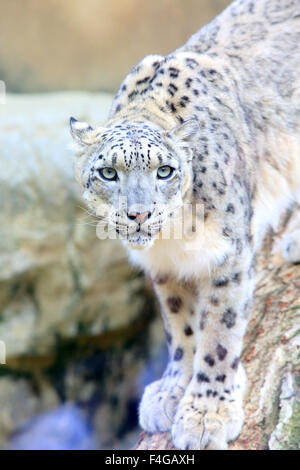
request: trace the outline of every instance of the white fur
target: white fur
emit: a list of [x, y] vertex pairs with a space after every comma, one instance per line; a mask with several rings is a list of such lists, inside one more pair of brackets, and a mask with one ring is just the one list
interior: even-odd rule
[[154, 275], [161, 273], [168, 274], [179, 280], [198, 278], [205, 276], [210, 276], [215, 266], [222, 263], [226, 255], [231, 253], [233, 249], [229, 241], [220, 235], [219, 237], [208, 228], [204, 233], [196, 234], [192, 239], [168, 240], [155, 240], [154, 244], [150, 248], [142, 250], [129, 250], [129, 259], [135, 265]]

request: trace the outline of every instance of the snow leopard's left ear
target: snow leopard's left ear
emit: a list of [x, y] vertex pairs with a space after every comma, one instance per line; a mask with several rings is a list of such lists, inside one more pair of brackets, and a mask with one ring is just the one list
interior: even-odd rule
[[70, 128], [71, 134], [75, 142], [80, 145], [89, 145], [97, 142], [104, 129], [100, 128], [95, 129], [85, 122], [81, 122], [72, 117], [70, 119]]
[[188, 120], [177, 126], [169, 131], [166, 132], [166, 136], [170, 138], [174, 137], [178, 139], [187, 143], [191, 143], [195, 142], [199, 139], [199, 135], [200, 127], [197, 118], [192, 118]]

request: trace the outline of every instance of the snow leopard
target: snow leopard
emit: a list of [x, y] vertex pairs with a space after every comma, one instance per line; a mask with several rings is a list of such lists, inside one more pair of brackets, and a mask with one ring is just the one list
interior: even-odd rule
[[[150, 433], [170, 431], [175, 448], [199, 450], [227, 449], [228, 443], [238, 437], [244, 421], [243, 400], [246, 384], [246, 376], [240, 359], [255, 286], [255, 259], [268, 228], [277, 227], [281, 214], [300, 198], [300, 0], [236, 0], [212, 21], [191, 37], [183, 46], [166, 56], [150, 55], [141, 60], [124, 79], [113, 101], [106, 126], [94, 126], [71, 118], [70, 125], [76, 149], [76, 175], [82, 189], [84, 199], [91, 210], [100, 217], [100, 208], [106, 208], [101, 218], [126, 247], [131, 262], [151, 278], [161, 311], [169, 353], [169, 361], [162, 378], [147, 386], [139, 406], [139, 421], [142, 428]], [[300, 262], [300, 230], [299, 225], [284, 240], [283, 253], [288, 261]]]

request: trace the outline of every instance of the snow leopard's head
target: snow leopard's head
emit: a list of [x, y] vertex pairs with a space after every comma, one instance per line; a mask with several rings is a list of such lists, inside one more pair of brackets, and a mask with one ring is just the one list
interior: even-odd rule
[[70, 118], [71, 133], [76, 144], [78, 157], [76, 167], [77, 178], [83, 189], [83, 197], [94, 214], [103, 218], [108, 228], [108, 234], [115, 233], [132, 248], [149, 247], [165, 226], [175, 219], [177, 213], [189, 195], [192, 185], [192, 145], [197, 136], [199, 129], [197, 119], [192, 119], [168, 131], [164, 130], [153, 124], [139, 121], [115, 123], [105, 128], [93, 128], [87, 124]]

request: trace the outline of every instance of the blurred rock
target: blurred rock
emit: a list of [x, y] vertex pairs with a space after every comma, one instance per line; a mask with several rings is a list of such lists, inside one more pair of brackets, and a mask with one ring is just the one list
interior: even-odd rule
[[38, 388], [38, 394], [36, 387], [35, 390], [32, 380], [31, 382], [24, 377], [8, 376], [4, 377], [0, 377], [0, 449], [7, 437], [21, 427], [33, 416], [48, 408], [56, 406], [59, 402], [57, 393], [49, 383], [43, 381]]
[[128, 0], [117, 1], [95, 0], [49, 0], [45, 1], [33, 0], [0, 0], [1, 13], [0, 18], [0, 42], [1, 46], [0, 67], [0, 79], [5, 81], [9, 92], [33, 92], [66, 89], [98, 90], [116, 91], [121, 81], [132, 67], [147, 54], [154, 53], [165, 55], [182, 45], [191, 35], [212, 19], [229, 4], [231, 0], [154, 0], [150, 1]]
[[44, 413], [32, 420], [21, 430], [17, 434], [11, 442], [10, 449], [15, 450], [92, 450], [96, 448], [96, 439], [84, 415], [79, 408], [72, 404], [66, 404], [52, 411]]

